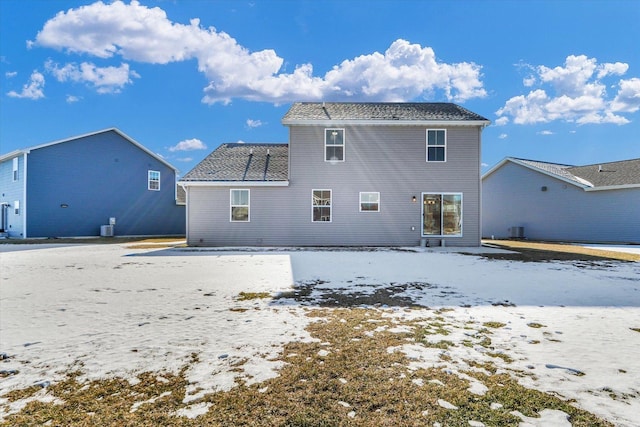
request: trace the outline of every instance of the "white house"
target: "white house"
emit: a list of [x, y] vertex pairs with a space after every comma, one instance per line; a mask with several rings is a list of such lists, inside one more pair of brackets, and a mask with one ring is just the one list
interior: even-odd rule
[[524, 238], [538, 240], [596, 242], [640, 243], [640, 159], [636, 159], [581, 166], [574, 166], [507, 157], [482, 176], [482, 233], [483, 237], [508, 238]]

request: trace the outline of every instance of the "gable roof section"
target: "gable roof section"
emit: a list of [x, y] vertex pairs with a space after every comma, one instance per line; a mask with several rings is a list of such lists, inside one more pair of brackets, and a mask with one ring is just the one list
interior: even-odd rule
[[336, 124], [397, 125], [414, 125], [418, 124], [435, 125], [443, 125], [447, 124], [485, 126], [490, 124], [489, 120], [458, 105], [451, 103], [377, 103], [373, 102], [355, 103], [331, 102], [298, 102], [293, 104], [281, 121], [285, 125]]
[[220, 146], [197, 165], [180, 180], [180, 184], [185, 186], [196, 185], [233, 185], [237, 184], [248, 185], [288, 185], [288, 144], [262, 144], [228, 143]]
[[173, 170], [178, 172], [178, 169], [176, 168], [161, 157], [145, 147], [115, 127], [106, 129], [81, 135], [42, 144], [19, 150], [0, 156], [0, 161], [3, 161], [21, 154], [28, 153], [32, 151], [50, 146], [80, 139], [108, 132], [114, 132], [146, 153]]
[[577, 186], [587, 191], [597, 191], [615, 189], [640, 187], [640, 159], [635, 159], [599, 164], [580, 166], [575, 166], [507, 157], [488, 171], [482, 176], [482, 180], [509, 162], [513, 163]]
[[628, 186], [640, 186], [640, 159], [632, 159], [628, 160], [606, 163], [582, 166], [571, 167], [566, 170], [576, 176], [578, 176], [592, 183], [595, 188], [604, 188]]

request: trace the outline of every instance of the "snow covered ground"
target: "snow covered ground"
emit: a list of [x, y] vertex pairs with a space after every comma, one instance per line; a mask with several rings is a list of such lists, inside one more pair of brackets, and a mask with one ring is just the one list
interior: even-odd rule
[[[305, 313], [313, 307], [380, 300], [383, 289], [387, 298], [385, 302], [401, 326], [403, 319], [422, 316], [428, 309], [406, 311], [402, 305], [417, 304], [430, 308], [453, 307], [442, 314], [452, 332], [446, 340], [461, 340], [477, 331], [456, 326], [496, 321], [506, 326], [492, 329], [492, 346], [512, 359], [505, 370], [529, 372], [518, 380], [526, 386], [555, 393], [620, 426], [640, 425], [640, 262], [565, 262], [531, 263], [489, 260], [473, 255], [461, 255], [452, 250], [251, 250], [132, 249], [124, 245], [0, 245], [0, 369], [6, 372], [0, 380], [0, 396], [13, 389], [58, 381], [71, 369], [82, 370], [87, 379], [121, 376], [136, 381], [136, 375], [142, 371], [175, 372], [189, 363], [186, 374], [193, 391], [186, 399], [194, 400], [211, 391], [231, 389], [239, 376], [251, 383], [274, 377], [281, 364], [273, 360], [286, 342], [311, 339], [305, 328], [309, 321]], [[483, 348], [459, 346], [445, 350], [452, 360], [443, 363], [438, 349], [409, 345], [388, 351], [405, 351], [416, 367], [437, 365], [463, 375], [466, 360], [483, 356]], [[280, 294], [296, 286], [308, 289], [295, 298], [238, 300], [241, 292]], [[0, 398], [0, 416], [20, 408], [24, 401], [5, 406]], [[242, 372], [232, 366], [244, 360]], [[470, 384], [481, 392], [482, 384]]]

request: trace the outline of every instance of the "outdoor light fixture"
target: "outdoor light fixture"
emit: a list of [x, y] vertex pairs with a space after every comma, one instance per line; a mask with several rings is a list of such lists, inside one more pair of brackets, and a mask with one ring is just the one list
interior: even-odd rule
[[412, 197], [412, 201], [413, 203], [417, 202], [417, 199], [415, 195]]

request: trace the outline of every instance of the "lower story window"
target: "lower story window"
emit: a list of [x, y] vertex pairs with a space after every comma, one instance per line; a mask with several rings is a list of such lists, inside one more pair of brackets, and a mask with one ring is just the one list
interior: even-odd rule
[[332, 197], [331, 190], [312, 190], [312, 222], [331, 222], [332, 216]]
[[360, 212], [379, 212], [380, 206], [380, 192], [360, 192]]
[[422, 193], [423, 205], [423, 230], [422, 234], [426, 236], [462, 236], [462, 193]]
[[250, 193], [248, 189], [232, 189], [230, 192], [230, 221], [235, 222], [248, 222], [250, 218]]

